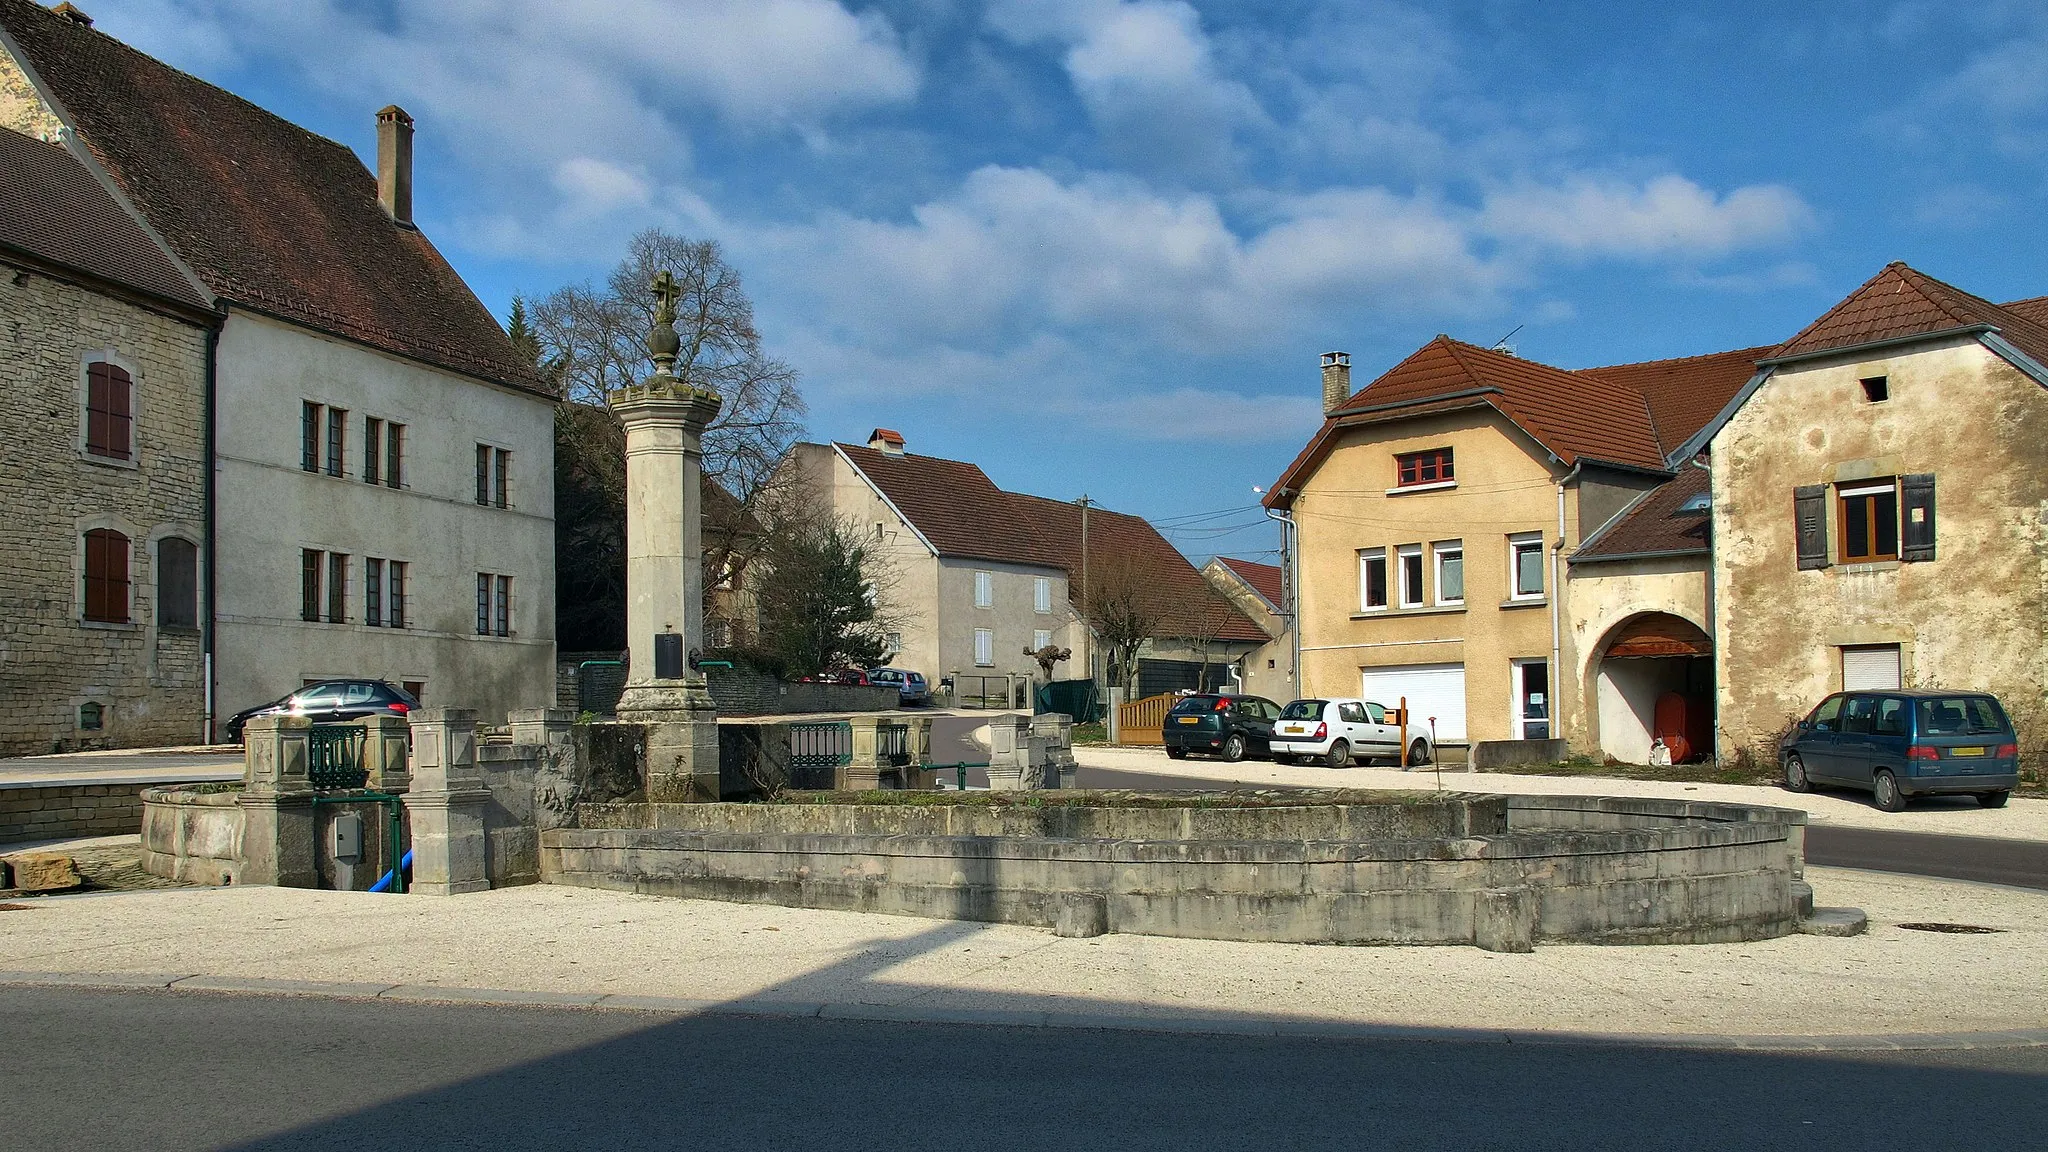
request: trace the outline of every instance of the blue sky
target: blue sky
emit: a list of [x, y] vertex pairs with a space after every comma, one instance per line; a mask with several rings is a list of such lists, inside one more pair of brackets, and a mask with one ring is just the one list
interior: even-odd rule
[[419, 119], [417, 217], [490, 308], [604, 272], [632, 232], [651, 225], [720, 240], [747, 280], [769, 348], [803, 372], [813, 438], [859, 440], [876, 424], [903, 430], [913, 451], [976, 461], [1002, 486], [1066, 499], [1082, 494], [1169, 523], [1190, 555], [1257, 553], [1274, 539], [1250, 507], [1317, 425], [1320, 352], [1347, 349], [1362, 384], [1439, 332], [1486, 344], [1515, 329], [1519, 354], [1569, 367], [1686, 355], [1782, 340], [1894, 258], [1996, 301], [2048, 293], [2048, 7], [2037, 3], [1677, 6], [1520, 0], [1433, 4], [1146, 0], [890, 0], [435, 0], [92, 0], [98, 27], [373, 157], [373, 110], [395, 100]]

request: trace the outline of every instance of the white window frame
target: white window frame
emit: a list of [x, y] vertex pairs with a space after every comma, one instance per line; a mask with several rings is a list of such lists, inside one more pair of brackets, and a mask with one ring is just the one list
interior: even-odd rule
[[976, 667], [994, 667], [994, 629], [978, 628], [974, 630], [974, 661]]
[[1418, 563], [1416, 587], [1409, 587], [1407, 559], [1413, 558], [1420, 561], [1422, 557], [1422, 546], [1418, 544], [1396, 546], [1395, 551], [1395, 592], [1397, 605], [1403, 609], [1422, 608], [1427, 602], [1426, 593], [1427, 569], [1425, 564]]
[[1039, 614], [1050, 614], [1052, 610], [1052, 579], [1047, 576], [1033, 577], [1034, 611]]
[[1386, 611], [1389, 605], [1386, 599], [1377, 604], [1370, 603], [1367, 598], [1371, 586], [1367, 574], [1369, 564], [1377, 562], [1381, 569], [1381, 587], [1383, 593], [1391, 592], [1392, 586], [1389, 579], [1387, 550], [1383, 547], [1358, 550], [1359, 566], [1359, 603], [1361, 612], [1373, 613]]
[[[1545, 599], [1548, 588], [1548, 576], [1543, 567], [1542, 560], [1544, 545], [1543, 533], [1537, 532], [1511, 534], [1507, 537], [1508, 547], [1508, 577], [1511, 601], [1539, 601]], [[1522, 552], [1533, 550], [1540, 560], [1537, 569], [1540, 585], [1535, 592], [1527, 592], [1521, 586], [1519, 580], [1520, 567], [1519, 558]]]
[[993, 572], [978, 569], [974, 574], [974, 607], [984, 609], [993, 607]]
[[[1461, 606], [1465, 603], [1464, 590], [1464, 551], [1461, 540], [1448, 540], [1431, 543], [1433, 588], [1435, 595], [1434, 603], [1439, 606]], [[1444, 594], [1443, 572], [1446, 561], [1455, 558], [1460, 566], [1460, 596], [1448, 599]]]

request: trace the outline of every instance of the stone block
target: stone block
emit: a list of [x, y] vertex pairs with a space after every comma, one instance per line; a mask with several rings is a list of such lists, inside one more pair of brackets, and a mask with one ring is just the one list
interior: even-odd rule
[[1527, 888], [1483, 890], [1475, 895], [1473, 911], [1473, 942], [1479, 948], [1493, 952], [1524, 953], [1533, 952], [1538, 900], [1536, 893]]
[[1061, 892], [1054, 895], [1054, 932], [1056, 936], [1071, 938], [1089, 938], [1105, 934], [1109, 931], [1108, 902], [1104, 896], [1088, 893]]
[[6, 862], [12, 873], [13, 887], [26, 892], [47, 892], [62, 891], [81, 886], [85, 881], [71, 857], [55, 853], [21, 853], [8, 858]]

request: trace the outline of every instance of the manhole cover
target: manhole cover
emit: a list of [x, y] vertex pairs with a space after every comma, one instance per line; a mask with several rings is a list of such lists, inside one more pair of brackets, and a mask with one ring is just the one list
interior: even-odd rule
[[1953, 934], [1988, 934], [2001, 932], [2004, 930], [1994, 928], [1964, 924], [1934, 922], [1902, 923], [1899, 928], [1917, 931]]

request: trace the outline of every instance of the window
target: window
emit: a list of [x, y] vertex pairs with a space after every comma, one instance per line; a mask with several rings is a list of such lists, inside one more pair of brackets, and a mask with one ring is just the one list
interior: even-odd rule
[[340, 553], [328, 553], [327, 621], [331, 623], [346, 623], [346, 598], [349, 555]]
[[1859, 695], [1850, 697], [1843, 713], [1841, 731], [1846, 734], [1870, 734], [1877, 703], [1877, 697]]
[[1888, 378], [1882, 376], [1861, 379], [1860, 384], [1867, 402], [1878, 403], [1886, 401], [1889, 397]]
[[510, 451], [479, 443], [476, 447], [476, 504], [504, 508], [508, 506], [509, 467]]
[[157, 623], [160, 628], [196, 628], [198, 623], [197, 566], [197, 547], [193, 542], [177, 537], [165, 537], [157, 544], [157, 592], [158, 600]]
[[886, 634], [885, 641], [888, 653], [892, 657], [902, 652], [902, 633], [893, 631]]
[[380, 467], [382, 451], [382, 433], [383, 423], [379, 418], [365, 417], [364, 460], [362, 475], [364, 482], [371, 484], [380, 484]]
[[88, 702], [80, 705], [78, 727], [82, 730], [103, 730], [106, 707], [98, 702]]
[[1510, 561], [1511, 599], [1528, 600], [1541, 598], [1545, 592], [1544, 569], [1544, 549], [1542, 533], [1527, 533], [1508, 536]]
[[384, 561], [378, 558], [366, 558], [364, 563], [365, 612], [364, 623], [372, 627], [381, 627], [383, 622], [383, 583]]
[[315, 472], [320, 471], [323, 419], [323, 406], [306, 400], [302, 405], [302, 471]]
[[477, 444], [475, 456], [475, 502], [481, 507], [489, 504], [491, 451], [489, 445]]
[[1398, 565], [1400, 606], [1404, 608], [1413, 608], [1422, 606], [1424, 602], [1424, 563], [1420, 545], [1403, 545], [1396, 549]]
[[125, 370], [116, 365], [101, 360], [89, 364], [87, 376], [86, 431], [86, 450], [88, 454], [108, 459], [129, 460], [132, 455], [132, 379]]
[[1461, 540], [1433, 543], [1432, 548], [1435, 559], [1436, 603], [1440, 605], [1459, 605], [1464, 602], [1463, 553]]
[[1034, 612], [1042, 614], [1049, 614], [1052, 610], [1052, 581], [1050, 577], [1039, 576], [1034, 578], [1033, 584], [1034, 604]]
[[1361, 611], [1376, 611], [1385, 609], [1388, 604], [1388, 580], [1387, 557], [1384, 548], [1363, 550], [1359, 553], [1361, 602]]
[[84, 619], [95, 622], [124, 624], [130, 622], [129, 539], [120, 532], [110, 529], [96, 529], [85, 532]]
[[1862, 482], [1838, 487], [1838, 504], [1841, 529], [1840, 561], [1847, 563], [1899, 559], [1899, 503], [1896, 483], [1891, 478], [1875, 482]]
[[508, 484], [510, 451], [502, 449], [495, 449], [494, 498], [495, 507], [502, 509], [508, 507]]
[[408, 563], [393, 560], [387, 562], [386, 616], [387, 626], [401, 629], [406, 627], [406, 592]]
[[401, 488], [403, 482], [402, 477], [403, 448], [406, 426], [393, 422], [386, 425], [385, 467], [383, 473], [383, 481], [388, 488]]
[[1834, 731], [1839, 721], [1839, 714], [1845, 697], [1831, 696], [1818, 705], [1808, 719], [1808, 723], [1813, 729], [1821, 731]]
[[985, 571], [977, 571], [974, 575], [974, 603], [976, 608], [987, 608], [992, 607], [993, 600], [992, 579], [992, 573]]
[[337, 477], [345, 476], [345, 444], [348, 410], [330, 407], [328, 411], [327, 434], [327, 455], [325, 471], [327, 475]]
[[324, 553], [319, 550], [307, 549], [302, 551], [302, 599], [301, 620], [314, 623], [319, 620], [322, 601], [322, 588], [325, 563]]
[[493, 584], [491, 575], [486, 573], [478, 573], [476, 583], [476, 634], [481, 635], [490, 635], [490, 603]]
[[512, 576], [478, 572], [477, 579], [477, 635], [509, 636], [511, 632]]
[[985, 667], [993, 665], [994, 635], [993, 630], [984, 628], [974, 630], [974, 661], [977, 666]]
[[503, 637], [511, 635], [512, 577], [499, 574], [496, 578], [496, 635]]
[[1895, 697], [1886, 697], [1879, 700], [1873, 727], [1873, 734], [1884, 736], [1906, 736], [1906, 722], [1909, 714], [1904, 701]]
[[1452, 482], [1455, 478], [1452, 448], [1445, 447], [1422, 452], [1404, 454], [1396, 456], [1397, 470], [1397, 487], [1405, 487]]
[[1040, 629], [1033, 632], [1033, 651], [1039, 651], [1052, 646], [1053, 642], [1052, 630]]

